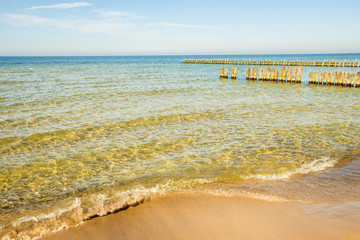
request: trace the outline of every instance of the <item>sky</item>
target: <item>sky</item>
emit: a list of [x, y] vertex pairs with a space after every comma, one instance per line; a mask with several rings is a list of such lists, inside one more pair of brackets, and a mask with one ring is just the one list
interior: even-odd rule
[[161, 0], [80, 0], [76, 1], [66, 0], [0, 0], [0, 56], [50, 56], [77, 55], [186, 55], [209, 54], [285, 54], [318, 53], [360, 53], [360, 0], [304, 0], [300, 1], [284, 0], [257, 0], [239, 1], [225, 0], [220, 1], [208, 0], [183, 0], [179, 1]]

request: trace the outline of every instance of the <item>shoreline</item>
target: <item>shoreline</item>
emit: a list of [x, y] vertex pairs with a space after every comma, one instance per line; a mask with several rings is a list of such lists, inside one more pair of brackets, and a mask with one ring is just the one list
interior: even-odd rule
[[76, 239], [83, 240], [100, 239], [224, 239], [329, 239], [360, 239], [360, 202], [329, 204], [320, 204], [267, 202], [259, 200], [249, 199], [236, 196], [218, 196], [202, 193], [188, 194], [177, 194], [157, 197], [140, 205], [117, 213], [91, 219], [76, 227], [70, 228], [45, 236], [41, 240]]

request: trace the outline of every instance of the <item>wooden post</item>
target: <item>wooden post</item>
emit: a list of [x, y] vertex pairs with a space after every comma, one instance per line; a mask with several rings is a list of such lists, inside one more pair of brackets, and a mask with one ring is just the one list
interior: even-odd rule
[[340, 72], [340, 80], [339, 85], [344, 86], [345, 86], [346, 82], [346, 76], [345, 72]]
[[266, 68], [262, 68], [262, 80], [265, 81], [266, 81], [267, 72]]
[[266, 81], [267, 79], [267, 69], [265, 68], [263, 68], [263, 81]]
[[329, 85], [334, 85], [334, 73], [332, 70], [330, 73], [329, 71], [328, 77], [328, 81]]
[[319, 72], [316, 72], [316, 84], [318, 85], [322, 84], [322, 73], [321, 72], [317, 73]]
[[267, 75], [267, 69], [266, 68], [262, 68], [263, 73], [262, 80], [265, 81], [266, 81]]
[[355, 86], [358, 87], [360, 87], [360, 72], [357, 73], [357, 74]]
[[291, 82], [292, 71], [292, 67], [289, 67], [287, 71], [287, 82]]
[[282, 81], [285, 82], [286, 82], [286, 80], [287, 68], [285, 67], [283, 68], [283, 72]]
[[297, 79], [296, 79], [298, 83], [301, 83], [302, 75], [303, 67], [301, 66], [299, 67], [298, 68], [297, 75]]
[[263, 71], [263, 79], [264, 81], [268, 81], [267, 74], [267, 68], [264, 68]]
[[266, 81], [267, 79], [267, 69], [265, 68], [263, 68], [263, 81]]
[[347, 76], [346, 79], [347, 77], [346, 85], [348, 88], [351, 84], [351, 76], [350, 72], [347, 72]]
[[247, 67], [246, 74], [246, 80], [249, 80], [250, 78], [250, 67]]
[[271, 77], [270, 81], [275, 81], [275, 69], [271, 69]]
[[320, 72], [319, 83], [319, 85], [322, 85], [323, 83], [323, 72]]
[[266, 80], [269, 81], [271, 80], [271, 70], [269, 67], [267, 70], [267, 75]]
[[257, 80], [257, 68], [253, 68], [251, 79], [253, 80]]
[[324, 72], [323, 85], [327, 85], [328, 83], [328, 73], [326, 72]]
[[335, 86], [338, 86], [340, 83], [340, 75], [339, 71], [336, 71], [335, 74]]
[[228, 67], [225, 67], [224, 70], [224, 78], [228, 78]]
[[355, 73], [351, 73], [350, 79], [351, 79], [350, 83], [350, 87], [354, 87], [355, 85]]
[[282, 82], [283, 80], [283, 73], [284, 69], [282, 67], [279, 71], [279, 82]]
[[313, 77], [314, 79], [313, 75], [313, 71], [311, 71], [309, 75], [309, 84], [312, 84], [313, 82]]
[[265, 81], [269, 80], [267, 79], [268, 73], [267, 68], [263, 68], [263, 80]]
[[292, 78], [292, 82], [294, 82], [295, 84], [297, 72], [297, 67], [294, 67], [293, 69]]
[[224, 68], [220, 68], [220, 78], [223, 78], [224, 76]]
[[314, 84], [318, 85], [319, 83], [319, 73], [315, 71], [313, 77], [314, 75]]
[[237, 67], [232, 67], [231, 70], [231, 79], [236, 79], [237, 77]]
[[259, 80], [263, 80], [263, 68], [259, 68]]
[[277, 83], [278, 79], [278, 70], [276, 69], [274, 69], [272, 79], [272, 81], [276, 81]]

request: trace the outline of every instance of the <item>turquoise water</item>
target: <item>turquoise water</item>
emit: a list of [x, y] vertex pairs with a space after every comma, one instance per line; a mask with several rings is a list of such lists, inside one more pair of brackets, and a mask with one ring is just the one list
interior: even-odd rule
[[[328, 86], [307, 85], [310, 71], [323, 71], [338, 70], [357, 73], [359, 68], [325, 68], [304, 67], [302, 84], [245, 81], [246, 66], [238, 66], [238, 80], [219, 80], [220, 65], [182, 64], [185, 58], [208, 59], [314, 61], [353, 61], [360, 58], [360, 54], [338, 54], [331, 55], [198, 56], [86, 57], [0, 57], [0, 207], [0, 236], [7, 235], [11, 238], [32, 237], [78, 224], [85, 219], [115, 211], [130, 205], [141, 203], [153, 195], [169, 193], [175, 191], [223, 191], [225, 184], [231, 187], [227, 190], [248, 196], [260, 193], [267, 199], [276, 199], [313, 202], [358, 201], [360, 194], [357, 188], [360, 179], [358, 159], [360, 155], [360, 89]], [[311, 183], [311, 188], [321, 190], [310, 194], [303, 188]], [[291, 180], [284, 188], [283, 179]]]

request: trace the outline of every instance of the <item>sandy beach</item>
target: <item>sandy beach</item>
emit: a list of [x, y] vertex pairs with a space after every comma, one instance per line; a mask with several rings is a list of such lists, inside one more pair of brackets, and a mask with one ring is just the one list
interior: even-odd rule
[[92, 219], [77, 227], [68, 229], [42, 238], [46, 240], [84, 239], [88, 240], [97, 239], [268, 239], [360, 239], [360, 212], [358, 206], [354, 206], [350, 203], [328, 204], [280, 203], [234, 197], [216, 196], [205, 194], [177, 194], [170, 196], [157, 198], [145, 203], [118, 213]]

